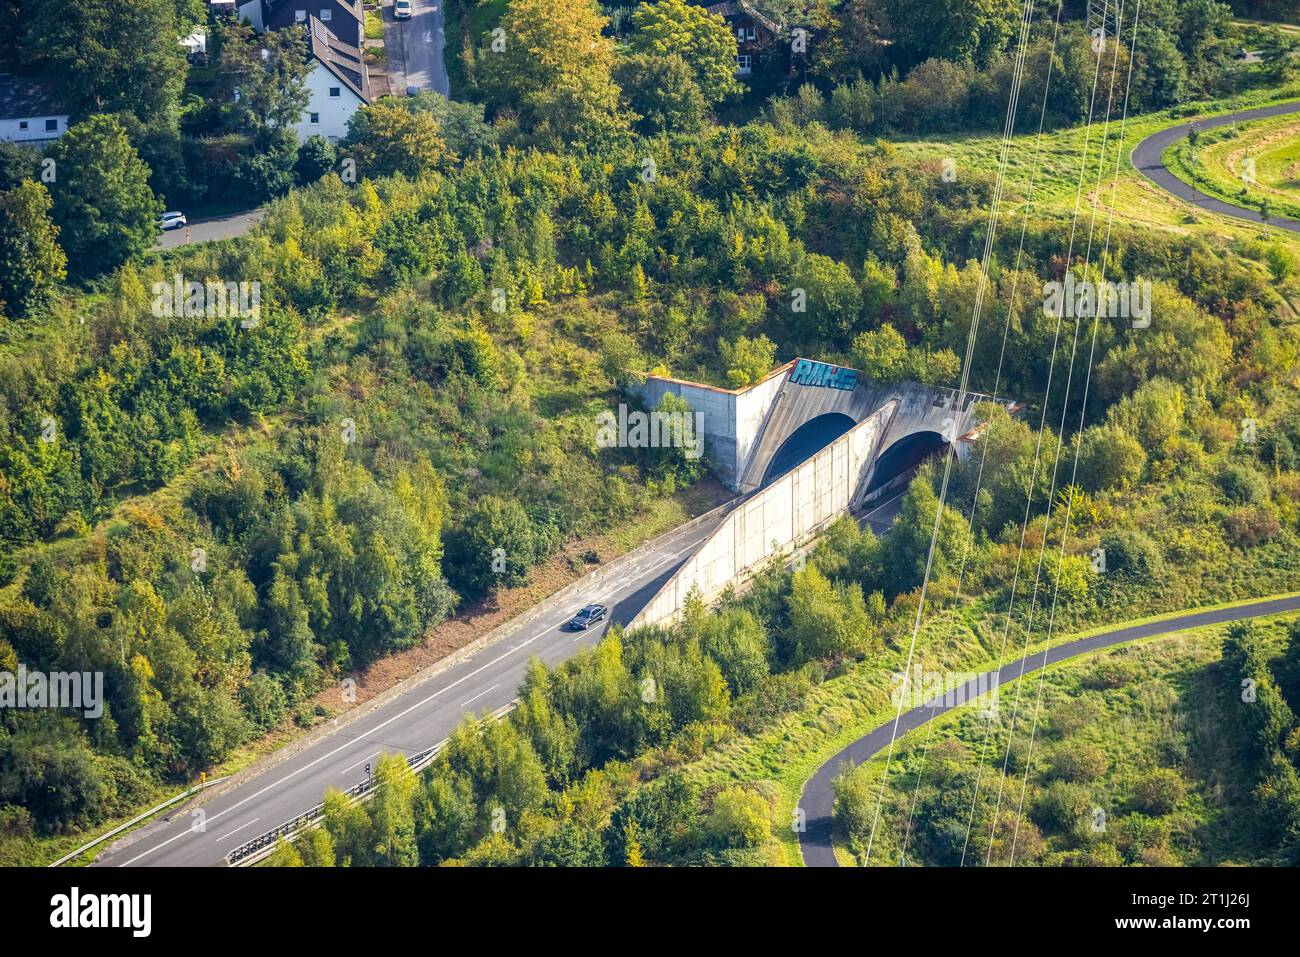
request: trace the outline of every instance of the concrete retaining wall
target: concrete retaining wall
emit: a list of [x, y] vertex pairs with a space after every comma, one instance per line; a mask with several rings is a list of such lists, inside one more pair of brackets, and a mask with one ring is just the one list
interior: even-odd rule
[[758, 441], [769, 411], [793, 363], [788, 363], [776, 369], [760, 382], [742, 390], [731, 390], [683, 380], [652, 376], [632, 390], [650, 410], [656, 408], [664, 395], [670, 393], [686, 400], [693, 410], [703, 414], [704, 452], [715, 474], [733, 490]]
[[668, 622], [678, 616], [689, 593], [695, 589], [704, 602], [711, 601], [731, 583], [741, 583], [775, 556], [791, 551], [861, 503], [886, 428], [897, 410], [898, 402], [891, 401], [785, 476], [738, 505], [629, 624], [628, 629]]

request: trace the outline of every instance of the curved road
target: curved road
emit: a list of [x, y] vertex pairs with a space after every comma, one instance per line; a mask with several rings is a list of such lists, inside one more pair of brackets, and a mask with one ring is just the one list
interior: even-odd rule
[[[1145, 177], [1172, 194], [1205, 210], [1252, 222], [1263, 223], [1263, 217], [1259, 211], [1225, 202], [1205, 195], [1170, 172], [1163, 163], [1163, 154], [1174, 142], [1187, 136], [1193, 125], [1203, 131], [1241, 122], [1300, 112], [1300, 102], [1290, 102], [1186, 122], [1157, 132], [1140, 141], [1131, 154], [1132, 163]], [[1268, 224], [1300, 234], [1300, 221], [1275, 215]]]
[[[857, 766], [888, 747], [894, 723], [890, 721], [878, 727], [839, 752], [819, 768], [805, 786], [800, 805], [806, 815], [806, 827], [800, 838], [801, 854], [806, 867], [837, 867], [831, 840], [833, 797], [831, 783], [845, 762]], [[1060, 645], [1048, 650], [1045, 663], [1049, 665], [1098, 650], [1138, 639], [1171, 633], [1201, 626], [1241, 620], [1300, 610], [1300, 596], [1262, 600], [1234, 607], [1208, 610], [1106, 632]], [[1024, 659], [1013, 661], [996, 671], [998, 688], [1044, 667], [1044, 656], [1040, 650]], [[952, 706], [924, 704], [903, 713], [898, 723], [897, 738], [950, 710]], [[951, 697], [958, 701], [971, 701], [979, 691], [987, 690], [994, 672], [988, 672], [963, 686]]]

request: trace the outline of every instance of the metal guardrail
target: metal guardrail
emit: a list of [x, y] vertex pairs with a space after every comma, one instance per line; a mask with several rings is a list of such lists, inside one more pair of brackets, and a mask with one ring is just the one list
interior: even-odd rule
[[113, 837], [128, 830], [168, 807], [199, 792], [228, 780], [229, 775], [203, 782], [177, 794], [120, 825], [51, 863], [47, 867], [59, 867]]
[[[225, 858], [227, 864], [233, 866], [252, 862], [252, 858], [261, 856], [260, 853], [275, 845], [282, 838], [289, 838], [299, 831], [316, 823], [324, 816], [324, 802], [256, 837], [231, 851]], [[446, 745], [448, 738], [430, 748], [408, 757], [407, 764], [411, 771], [418, 772], [428, 765]], [[377, 788], [372, 778], [344, 791], [343, 794], [354, 802], [366, 800]], [[489, 715], [490, 720], [498, 719], [514, 709], [518, 702], [517, 698]]]

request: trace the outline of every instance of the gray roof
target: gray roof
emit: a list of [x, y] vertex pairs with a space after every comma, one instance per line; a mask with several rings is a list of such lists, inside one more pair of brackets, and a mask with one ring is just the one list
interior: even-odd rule
[[725, 19], [746, 15], [772, 33], [779, 34], [783, 28], [782, 24], [747, 0], [726, 0], [726, 2], [714, 4], [705, 8], [710, 13], [721, 16]]
[[[263, 22], [265, 29], [281, 29], [296, 25], [302, 26], [310, 16], [317, 16], [327, 8], [333, 14], [326, 27], [346, 43], [359, 45], [363, 44], [365, 15], [362, 0], [263, 0], [264, 11]], [[296, 15], [299, 11], [305, 15], [303, 21], [298, 21]]]
[[311, 16], [309, 20], [308, 41], [309, 54], [320, 61], [365, 103], [371, 102], [370, 86], [366, 66], [362, 60], [360, 50], [341, 41], [317, 17]]
[[68, 111], [50, 83], [40, 78], [0, 74], [0, 119], [18, 119], [31, 117], [65, 115]]

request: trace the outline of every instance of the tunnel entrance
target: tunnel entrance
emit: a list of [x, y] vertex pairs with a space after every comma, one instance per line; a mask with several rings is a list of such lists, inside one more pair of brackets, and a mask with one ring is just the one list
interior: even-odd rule
[[866, 493], [868, 497], [877, 492], [885, 490], [890, 483], [901, 477], [906, 476], [927, 459], [950, 448], [940, 433], [933, 431], [920, 431], [905, 436], [894, 443], [879, 456]]
[[801, 425], [788, 436], [773, 455], [763, 478], [762, 487], [766, 487], [798, 466], [858, 424], [855, 419], [843, 413], [831, 412], [814, 417]]

